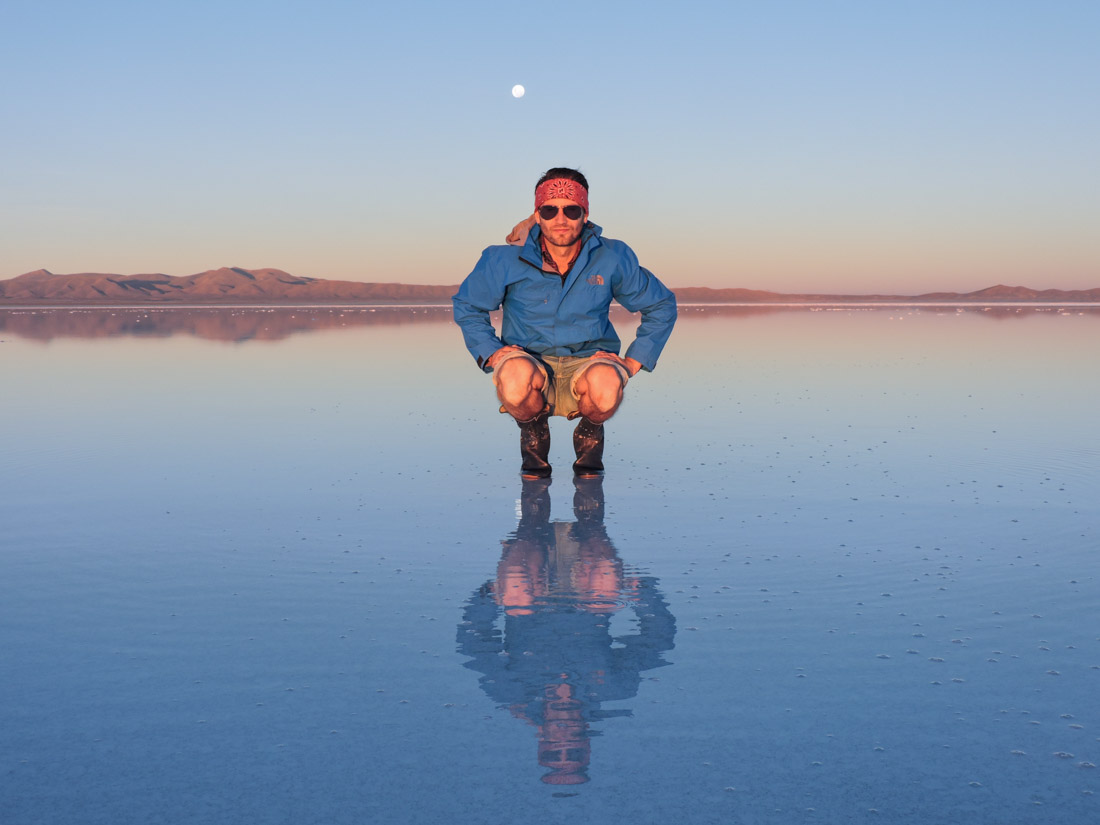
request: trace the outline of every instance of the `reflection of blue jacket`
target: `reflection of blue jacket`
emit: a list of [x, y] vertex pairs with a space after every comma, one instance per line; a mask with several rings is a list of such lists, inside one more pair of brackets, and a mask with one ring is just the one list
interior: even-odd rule
[[631, 715], [630, 709], [600, 710], [602, 702], [630, 700], [636, 696], [644, 671], [672, 664], [662, 658], [665, 652], [674, 649], [676, 622], [653, 576], [639, 576], [638, 594], [628, 602], [635, 615], [635, 632], [613, 636], [607, 615], [583, 611], [567, 598], [534, 605], [532, 615], [504, 617], [502, 628], [499, 621], [502, 611], [493, 598], [489, 584], [468, 598], [456, 636], [458, 653], [472, 658], [463, 665], [484, 675], [480, 682], [485, 693], [502, 707], [514, 705], [529, 706], [544, 697], [546, 685], [563, 680], [573, 685], [586, 707], [585, 718], [592, 721], [611, 716]]
[[[485, 361], [503, 345], [517, 345], [533, 353], [552, 356], [589, 355], [601, 350], [618, 354], [621, 342], [607, 316], [613, 298], [631, 312], [641, 312], [642, 318], [637, 334], [626, 355], [640, 362], [646, 370], [652, 370], [672, 330], [677, 314], [674, 294], [651, 273], [640, 265], [634, 252], [623, 242], [601, 238], [601, 228], [589, 222], [583, 231], [581, 251], [563, 284], [559, 274], [543, 271], [538, 226], [532, 228], [524, 246], [491, 246], [485, 250], [472, 273], [464, 280], [453, 300], [455, 321], [461, 326], [466, 346], [483, 369]], [[488, 314], [504, 305], [501, 336], [497, 336]]]

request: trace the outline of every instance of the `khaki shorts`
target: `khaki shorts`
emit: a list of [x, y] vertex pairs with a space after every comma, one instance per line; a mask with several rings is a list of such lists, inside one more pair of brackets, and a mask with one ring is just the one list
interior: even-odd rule
[[535, 356], [523, 351], [513, 351], [505, 354], [497, 365], [492, 374], [494, 386], [496, 386], [500, 367], [504, 362], [513, 358], [525, 358], [531, 361], [546, 379], [544, 393], [551, 410], [550, 415], [567, 417], [578, 412], [578, 398], [575, 387], [577, 381], [587, 369], [595, 364], [606, 364], [614, 367], [619, 374], [625, 387], [630, 377], [627, 369], [617, 362], [602, 356]]

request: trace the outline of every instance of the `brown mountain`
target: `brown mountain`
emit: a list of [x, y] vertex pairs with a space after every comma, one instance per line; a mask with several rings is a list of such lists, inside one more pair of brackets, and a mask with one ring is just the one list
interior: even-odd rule
[[[447, 304], [458, 285], [441, 286], [351, 282], [294, 276], [281, 270], [268, 268], [252, 270], [232, 266], [181, 277], [158, 274], [122, 275], [91, 273], [60, 275], [42, 269], [0, 282], [0, 304], [66, 305], [173, 303], [198, 304], [308, 304], [331, 303], [364, 304]], [[683, 287], [675, 290], [680, 303], [768, 303], [896, 301], [958, 303], [981, 302], [1100, 302], [1100, 288], [1087, 290], [1044, 290], [998, 285], [970, 293], [940, 292], [913, 296], [881, 295], [791, 294], [736, 288]]]
[[368, 303], [379, 304], [412, 303], [418, 304], [447, 303], [458, 286], [433, 286], [337, 281], [294, 276], [281, 270], [268, 268], [252, 270], [234, 267], [208, 271], [188, 276], [175, 277], [162, 274], [120, 275], [95, 273], [55, 274], [43, 269], [0, 282], [0, 304], [50, 304], [215, 303]]
[[1002, 285], [997, 285], [977, 291], [963, 294], [953, 293], [930, 293], [915, 299], [932, 301], [943, 300], [965, 300], [999, 302], [1025, 302], [1029, 301], [1046, 302], [1092, 302], [1100, 300], [1100, 289], [1080, 290], [1059, 290], [1055, 289], [1037, 290], [1021, 286], [1013, 287]]

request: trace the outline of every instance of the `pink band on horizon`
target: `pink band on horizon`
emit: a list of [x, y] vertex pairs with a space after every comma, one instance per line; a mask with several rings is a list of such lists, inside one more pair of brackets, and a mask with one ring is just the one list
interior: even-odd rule
[[577, 182], [562, 178], [555, 178], [544, 182], [536, 188], [535, 197], [535, 209], [537, 210], [547, 201], [553, 199], [568, 199], [579, 205], [588, 213], [589, 209], [587, 190]]

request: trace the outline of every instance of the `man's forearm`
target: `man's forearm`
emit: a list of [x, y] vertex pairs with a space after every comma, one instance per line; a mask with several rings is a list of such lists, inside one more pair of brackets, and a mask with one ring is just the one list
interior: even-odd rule
[[484, 369], [489, 358], [503, 346], [491, 322], [489, 312], [478, 308], [462, 300], [456, 296], [453, 300], [453, 309], [454, 319], [460, 328], [467, 348], [478, 364]]

